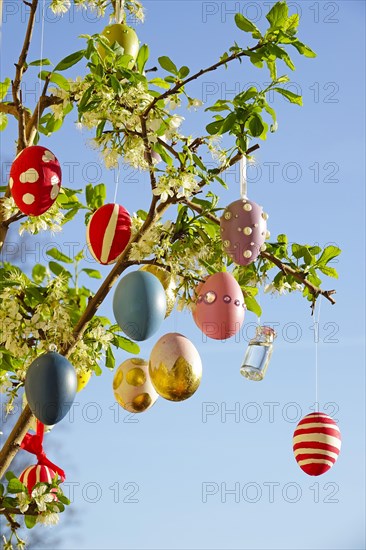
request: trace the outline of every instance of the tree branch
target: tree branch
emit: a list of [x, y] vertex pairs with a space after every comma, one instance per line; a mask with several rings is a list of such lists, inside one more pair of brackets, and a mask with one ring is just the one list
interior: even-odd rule
[[[297, 270], [286, 264], [268, 252], [264, 251], [259, 256], [268, 260], [278, 267], [284, 274], [293, 276], [295, 280], [307, 287], [308, 289], [315, 299], [320, 295], [324, 296], [331, 304], [335, 304], [336, 302], [332, 296], [337, 291], [333, 290], [323, 290], [307, 280], [306, 275], [303, 271]], [[220, 225], [220, 220], [213, 214], [204, 210], [201, 206], [187, 199], [183, 199], [183, 202], [189, 206], [193, 210], [201, 214], [218, 225]]]
[[175, 94], [182, 88], [189, 83], [199, 78], [205, 74], [216, 70], [220, 67], [234, 60], [238, 60], [245, 56], [249, 57], [250, 53], [263, 47], [267, 44], [265, 43], [259, 43], [248, 50], [237, 52], [220, 61], [205, 69], [202, 69], [191, 76], [183, 80], [178, 81], [175, 85], [168, 90], [162, 94], [156, 97], [145, 110], [143, 114], [147, 116], [148, 114], [155, 106], [159, 101], [165, 99], [170, 96]]

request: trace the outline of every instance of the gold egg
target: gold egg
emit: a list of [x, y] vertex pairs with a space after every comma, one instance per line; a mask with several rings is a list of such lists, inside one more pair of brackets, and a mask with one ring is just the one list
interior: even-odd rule
[[167, 304], [166, 315], [167, 318], [171, 313], [174, 307], [176, 298], [176, 285], [173, 277], [170, 272], [158, 266], [148, 264], [140, 268], [141, 271], [149, 272], [157, 277], [163, 286], [165, 291]]
[[202, 364], [198, 352], [192, 343], [182, 335], [175, 333], [171, 333], [162, 337], [155, 345], [150, 356], [149, 369], [151, 379], [154, 386], [159, 395], [168, 400], [175, 401], [182, 401], [191, 397], [199, 387], [202, 375]]
[[79, 392], [85, 388], [85, 387], [88, 383], [91, 377], [91, 371], [89, 371], [85, 372], [77, 373], [77, 392]]
[[149, 373], [148, 363], [144, 360], [140, 358], [132, 358], [123, 362], [118, 368], [114, 376], [113, 385], [114, 396], [117, 402], [126, 410], [132, 413], [140, 413], [145, 411], [151, 407], [157, 400], [158, 394], [155, 390], [150, 378]]

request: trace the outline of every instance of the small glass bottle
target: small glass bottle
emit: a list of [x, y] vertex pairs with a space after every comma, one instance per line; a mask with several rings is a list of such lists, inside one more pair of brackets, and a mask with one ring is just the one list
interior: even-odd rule
[[240, 370], [241, 374], [247, 378], [254, 381], [259, 381], [264, 378], [273, 350], [273, 343], [277, 333], [271, 327], [263, 326], [258, 326], [256, 330], [256, 335], [249, 343], [245, 355], [243, 364]]

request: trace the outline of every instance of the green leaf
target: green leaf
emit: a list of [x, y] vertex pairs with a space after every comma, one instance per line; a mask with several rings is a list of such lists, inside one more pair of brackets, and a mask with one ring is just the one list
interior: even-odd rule
[[2, 131], [6, 129], [8, 122], [8, 118], [6, 114], [0, 112], [0, 131]]
[[50, 77], [50, 82], [57, 84], [60, 88], [66, 91], [70, 91], [70, 85], [68, 81], [63, 75], [56, 73], [52, 73]]
[[102, 277], [101, 273], [98, 270], [94, 269], [85, 268], [81, 270], [83, 271], [81, 272], [85, 272], [89, 277], [97, 279], [101, 279]]
[[291, 35], [295, 35], [300, 21], [300, 16], [298, 13], [294, 13], [296, 14], [291, 15], [287, 20], [285, 27], [286, 32]]
[[0, 100], [2, 100], [6, 95], [8, 91], [9, 87], [11, 83], [11, 79], [9, 78], [4, 78], [6, 79], [2, 82], [0, 82]]
[[51, 61], [49, 59], [45, 58], [43, 59], [41, 59], [33, 61], [28, 64], [28, 66], [43, 66], [52, 65]]
[[303, 55], [309, 58], [314, 58], [316, 57], [316, 53], [308, 46], [297, 40], [298, 41], [291, 42], [291, 45], [295, 47], [301, 55]]
[[47, 272], [46, 267], [40, 264], [37, 264], [33, 267], [32, 272], [32, 277], [34, 281], [38, 284], [41, 284], [46, 276]]
[[288, 18], [288, 7], [285, 1], [280, 1], [275, 4], [271, 9], [266, 16], [266, 18], [269, 22], [271, 26], [270, 30], [280, 29], [286, 26]]
[[285, 62], [288, 67], [292, 70], [295, 70], [295, 66], [291, 59], [289, 55], [285, 50], [274, 44], [268, 44], [267, 48], [269, 52]]
[[327, 247], [326, 247], [322, 253], [317, 263], [320, 267], [321, 264], [323, 266], [327, 264], [341, 253], [341, 249], [332, 245]]
[[147, 44], [145, 44], [140, 47], [136, 62], [137, 67], [140, 73], [142, 73], [147, 62], [149, 57], [149, 48]]
[[258, 317], [260, 317], [262, 313], [261, 307], [260, 306], [256, 300], [252, 295], [244, 295], [244, 299], [247, 309], [252, 312]]
[[93, 202], [93, 208], [96, 209], [100, 208], [104, 203], [106, 199], [107, 194], [106, 191], [106, 186], [103, 184], [99, 184], [94, 187]]
[[47, 255], [57, 260], [65, 263], [72, 264], [73, 262], [73, 260], [71, 258], [64, 254], [56, 248], [53, 248], [46, 251]]
[[250, 20], [245, 17], [241, 13], [237, 13], [235, 16], [235, 22], [238, 28], [245, 32], [249, 32], [253, 34], [253, 38], [261, 38], [261, 34], [259, 30]]
[[263, 122], [261, 118], [258, 114], [253, 114], [255, 115], [252, 115], [248, 122], [248, 127], [253, 138], [254, 137], [259, 137], [262, 133], [264, 131], [264, 127]]
[[113, 370], [115, 366], [115, 359], [110, 345], [107, 349], [106, 352], [106, 367], [109, 369]]
[[237, 118], [237, 116], [235, 112], [233, 112], [228, 115], [224, 121], [221, 128], [220, 133], [223, 134], [228, 132], [232, 129], [236, 122]]
[[170, 84], [163, 79], [159, 78], [155, 78], [151, 80], [150, 79], [150, 84], [157, 86], [164, 89], [168, 89], [170, 88]]
[[50, 263], [49, 261], [49, 267], [52, 272], [57, 276], [61, 276], [60, 275], [70, 278], [72, 277], [71, 273], [67, 270], [61, 265], [56, 262], [51, 261]]
[[281, 88], [275, 87], [273, 89], [282, 95], [286, 98], [292, 103], [301, 106], [303, 105], [302, 98], [302, 96], [296, 94], [288, 90], [283, 89]]
[[186, 66], [182, 66], [179, 70], [179, 71], [178, 75], [180, 79], [184, 79], [189, 75], [190, 71], [190, 69]]
[[134, 342], [125, 337], [118, 335], [114, 335], [112, 342], [114, 346], [124, 350], [132, 354], [133, 354], [137, 355], [140, 351], [140, 347]]
[[57, 499], [65, 505], [70, 505], [70, 501], [66, 496], [62, 494], [58, 494]]
[[286, 244], [287, 246], [288, 242], [288, 238], [287, 235], [283, 234], [280, 234], [279, 236], [278, 234], [277, 241], [282, 244]]
[[10, 493], [15, 493], [24, 492], [27, 490], [25, 486], [16, 478], [15, 477], [11, 479], [8, 484], [7, 491]]
[[330, 277], [337, 278], [338, 280], [338, 274], [336, 269], [331, 267], [325, 266], [319, 266], [319, 270], [326, 275]]
[[2, 497], [4, 493], [4, 485], [2, 484], [0, 484], [0, 497]]
[[123, 91], [123, 89], [118, 79], [113, 75], [111, 75], [110, 78], [111, 85], [113, 90], [117, 95], [121, 95]]
[[26, 526], [28, 529], [32, 529], [35, 525], [37, 520], [37, 516], [24, 515], [24, 521]]
[[176, 75], [178, 74], [178, 70], [175, 64], [174, 63], [170, 58], [166, 56], [158, 57], [158, 61], [161, 67], [167, 71]]
[[206, 130], [210, 135], [219, 134], [221, 130], [224, 120], [222, 119], [211, 123], [206, 126]]
[[7, 471], [9, 472], [6, 472], [5, 476], [8, 481], [13, 480], [11, 479], [16, 478], [15, 474], [11, 471]]
[[67, 69], [71, 67], [80, 61], [84, 56], [85, 50], [82, 50], [75, 52], [66, 57], [57, 64], [54, 70], [57, 71], [62, 71]]

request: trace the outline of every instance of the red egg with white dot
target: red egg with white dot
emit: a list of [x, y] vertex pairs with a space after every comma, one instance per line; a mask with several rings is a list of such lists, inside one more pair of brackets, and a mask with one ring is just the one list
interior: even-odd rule
[[113, 203], [104, 205], [96, 210], [90, 219], [87, 228], [87, 244], [90, 251], [95, 260], [103, 265], [108, 265], [114, 263], [127, 246], [131, 236], [131, 218], [129, 213], [123, 206]]
[[196, 289], [196, 303], [193, 312], [193, 317], [196, 324], [205, 335], [213, 339], [220, 340], [225, 340], [235, 335], [240, 329], [244, 321], [245, 311], [244, 297], [241, 289], [238, 283], [230, 273], [225, 272], [221, 272], [210, 276], [204, 282], [199, 284]]
[[16, 205], [22, 213], [31, 216], [38, 216], [46, 212], [54, 203], [59, 193], [61, 185], [61, 168], [59, 162], [53, 153], [45, 147], [36, 145], [25, 148], [15, 159], [11, 167], [10, 173], [9, 184], [12, 196]]
[[224, 250], [232, 259], [237, 265], [248, 265], [256, 260], [261, 251], [265, 251], [265, 240], [270, 237], [267, 227], [268, 214], [263, 211], [263, 208], [256, 203], [247, 199], [240, 199], [230, 204], [226, 209], [220, 221], [221, 229], [221, 237], [223, 244]]

